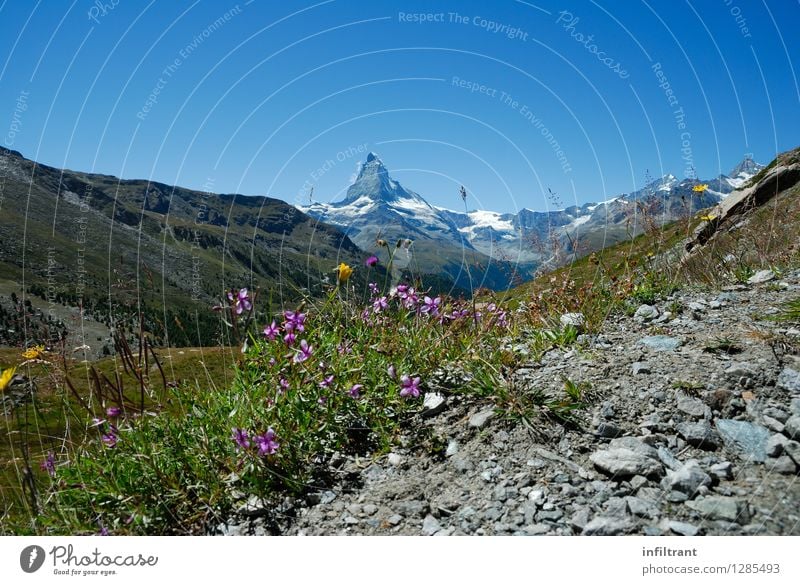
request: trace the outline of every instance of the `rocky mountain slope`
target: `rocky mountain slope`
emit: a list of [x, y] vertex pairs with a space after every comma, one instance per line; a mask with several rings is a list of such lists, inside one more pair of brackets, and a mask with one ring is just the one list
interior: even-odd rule
[[[582, 388], [585, 405], [571, 425], [545, 414], [523, 418], [498, 409], [494, 404], [461, 398], [452, 390], [465, 383], [454, 370], [426, 383], [424, 405], [392, 452], [378, 457], [339, 456], [333, 459], [330, 482], [312, 487], [303, 498], [286, 498], [278, 508], [244, 496], [235, 515], [213, 530], [225, 534], [590, 535], [800, 535], [800, 274], [800, 176], [796, 166], [799, 150], [783, 156], [753, 179], [753, 187], [733, 194], [728, 209], [739, 209], [714, 223], [719, 232], [701, 242], [694, 241], [693, 257], [707, 257], [723, 276], [728, 250], [773, 266], [739, 274], [739, 282], [696, 286], [686, 282], [646, 304], [628, 302], [629, 311], [610, 313], [598, 332], [580, 334], [572, 347], [551, 349], [537, 359], [522, 338], [511, 341], [518, 360], [505, 383], [521, 393], [557, 401], [565, 396], [565, 379]], [[781, 249], [761, 247], [771, 225]], [[681, 241], [663, 260], [680, 259], [687, 242]], [[562, 322], [581, 325], [579, 315], [562, 315]], [[722, 240], [730, 237], [738, 248]]]
[[[311, 219], [290, 205], [273, 198], [196, 191], [144, 180], [121, 180], [116, 177], [63, 170], [33, 163], [17, 152], [0, 148], [0, 179], [2, 183], [2, 213], [0, 217], [0, 266], [3, 280], [25, 285], [27, 291], [45, 301], [74, 307], [79, 305], [104, 323], [143, 311], [147, 327], [175, 345], [204, 345], [218, 343], [219, 316], [208, 309], [229, 288], [260, 288], [277, 305], [299, 298], [303, 292], [318, 293], [325, 279], [336, 278], [333, 270], [340, 261], [355, 265], [363, 261], [362, 251], [337, 229]], [[364, 278], [358, 272], [353, 280]]]

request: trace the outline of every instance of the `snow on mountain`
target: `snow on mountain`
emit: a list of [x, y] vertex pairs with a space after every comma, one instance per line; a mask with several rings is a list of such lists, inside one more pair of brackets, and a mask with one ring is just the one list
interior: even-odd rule
[[349, 187], [343, 201], [315, 204], [298, 208], [313, 217], [340, 227], [363, 249], [375, 252], [375, 240], [380, 237], [390, 242], [395, 238], [409, 238], [415, 241], [415, 248], [427, 250], [434, 260], [462, 255], [466, 246], [490, 258], [536, 264], [550, 261], [553, 255], [547, 250], [554, 238], [562, 240], [562, 246], [573, 245], [577, 238], [592, 240], [592, 234], [603, 234], [597, 241], [608, 243], [615, 232], [621, 239], [642, 229], [645, 215], [660, 222], [667, 222], [716, 204], [733, 190], [740, 187], [764, 167], [747, 157], [728, 174], [706, 182], [708, 188], [699, 194], [692, 189], [701, 182], [695, 179], [680, 180], [671, 173], [655, 179], [640, 189], [599, 202], [546, 211], [521, 210], [516, 213], [501, 213], [489, 210], [456, 211], [431, 205], [422, 197], [394, 180], [377, 154], [369, 153], [361, 167], [355, 182]]

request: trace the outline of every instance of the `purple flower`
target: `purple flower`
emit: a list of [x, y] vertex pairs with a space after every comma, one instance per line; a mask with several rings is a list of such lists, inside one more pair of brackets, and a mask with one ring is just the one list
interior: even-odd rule
[[43, 471], [47, 471], [50, 476], [53, 477], [55, 476], [55, 464], [56, 462], [55, 457], [52, 451], [48, 451], [45, 459], [41, 462], [40, 466]]
[[378, 264], [379, 260], [376, 255], [372, 255], [365, 260], [365, 265], [370, 268], [375, 266]]
[[273, 455], [279, 450], [279, 444], [276, 439], [276, 433], [272, 428], [268, 428], [268, 430], [264, 433], [255, 437], [255, 441], [258, 449], [258, 454], [262, 456]]
[[101, 528], [99, 533], [97, 534], [100, 536], [109, 536], [110, 534], [109, 529], [108, 531], [107, 527], [101, 525]]
[[323, 381], [319, 383], [319, 386], [323, 388], [327, 388], [332, 384], [334, 379], [334, 375], [330, 375], [326, 377], [325, 377]]
[[118, 407], [110, 407], [106, 409], [106, 413], [108, 417], [112, 418], [117, 417], [121, 414], [121, 409]]
[[252, 307], [247, 288], [242, 288], [234, 295], [231, 291], [227, 294], [229, 301], [233, 303], [234, 309], [236, 314], [239, 315], [245, 310], [249, 311]]
[[401, 384], [402, 388], [400, 392], [400, 396], [417, 398], [420, 393], [419, 385], [420, 383], [420, 377], [416, 377], [412, 379], [407, 375], [403, 375], [401, 378]]
[[284, 311], [285, 322], [284, 325], [285, 329], [300, 332], [304, 332], [304, 324], [306, 317], [306, 315], [298, 311]]
[[383, 310], [386, 310], [388, 307], [387, 297], [383, 296], [373, 301], [373, 310], [375, 313], [379, 313]]
[[287, 391], [290, 387], [289, 381], [284, 378], [281, 378], [279, 382], [279, 387], [278, 391], [280, 395], [281, 394]]
[[296, 339], [296, 335], [291, 331], [289, 331], [284, 337], [284, 341], [287, 346], [293, 345]]
[[101, 440], [107, 447], [112, 448], [116, 446], [118, 438], [116, 434], [112, 430], [108, 433], [101, 435]]
[[271, 324], [263, 329], [263, 333], [265, 337], [271, 341], [274, 340], [279, 333], [279, 328], [274, 320], [273, 320]]
[[439, 316], [439, 309], [441, 302], [441, 297], [436, 297], [435, 299], [431, 299], [429, 296], [425, 296], [423, 303], [419, 311], [432, 317]]
[[349, 396], [357, 400], [360, 396], [360, 392], [364, 385], [360, 384], [354, 384], [350, 389], [348, 392]]
[[368, 285], [370, 291], [372, 295], [377, 295], [379, 292], [379, 288], [377, 284], [378, 283], [372, 282]]
[[397, 376], [396, 369], [394, 365], [390, 364], [387, 369], [387, 372], [389, 376], [392, 380], [395, 380]]
[[248, 432], [246, 430], [238, 428], [232, 428], [232, 438], [237, 446], [237, 450], [242, 449], [242, 450], [246, 449], [250, 447], [250, 441]]
[[294, 363], [300, 363], [310, 358], [313, 352], [313, 346], [309, 345], [307, 341], [304, 338], [300, 343], [300, 349], [295, 355], [293, 359]]

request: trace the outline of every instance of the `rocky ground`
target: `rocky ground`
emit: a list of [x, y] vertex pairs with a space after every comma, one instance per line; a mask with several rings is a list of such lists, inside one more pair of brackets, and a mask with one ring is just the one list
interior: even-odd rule
[[538, 389], [554, 395], [563, 389], [563, 378], [590, 385], [580, 427], [568, 428], [547, 416], [525, 423], [502, 416], [490, 403], [474, 403], [443, 392], [425, 398], [432, 410], [422, 413], [402, 441], [403, 447], [377, 459], [340, 456], [333, 461], [333, 481], [301, 499], [288, 499], [278, 508], [245, 498], [234, 520], [216, 530], [228, 534], [577, 535], [613, 535], [617, 534], [680, 535], [800, 534], [800, 355], [800, 328], [771, 319], [785, 301], [800, 297], [800, 271], [778, 277], [768, 272], [756, 274], [751, 283], [713, 292], [684, 290], [653, 306], [641, 305], [634, 314], [609, 317], [600, 336], [581, 336], [577, 347], [568, 351], [551, 350], [536, 362], [518, 345], [520, 361], [511, 381], [520, 390]]

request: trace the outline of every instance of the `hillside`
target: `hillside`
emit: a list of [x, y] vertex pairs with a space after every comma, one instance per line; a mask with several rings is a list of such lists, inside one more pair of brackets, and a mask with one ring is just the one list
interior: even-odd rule
[[[202, 192], [141, 180], [121, 180], [116, 177], [57, 169], [35, 163], [10, 150], [0, 148], [0, 173], [3, 183], [0, 223], [0, 267], [6, 288], [18, 285], [16, 295], [38, 297], [38, 318], [45, 320], [54, 306], [83, 307], [86, 316], [101, 327], [128, 322], [142, 311], [146, 327], [160, 342], [174, 345], [213, 345], [221, 340], [220, 318], [209, 309], [227, 290], [246, 286], [261, 292], [264, 312], [273, 312], [308, 295], [319, 295], [326, 280], [335, 280], [334, 268], [342, 261], [356, 266], [363, 262], [363, 253], [339, 230], [314, 220], [281, 201], [267, 197]], [[72, 340], [75, 347], [85, 343], [97, 350], [111, 341], [106, 337], [99, 342], [93, 338]], [[357, 270], [353, 281], [364, 283], [363, 272]], [[74, 324], [67, 323], [68, 330], [75, 332]], [[47, 337], [46, 326], [38, 329]], [[30, 341], [54, 342], [47, 338]]]

